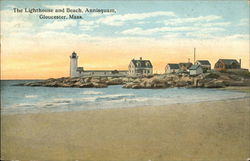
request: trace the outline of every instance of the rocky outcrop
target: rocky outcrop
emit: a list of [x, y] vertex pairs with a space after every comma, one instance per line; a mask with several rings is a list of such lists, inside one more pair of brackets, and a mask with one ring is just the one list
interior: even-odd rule
[[176, 74], [158, 75], [151, 77], [138, 77], [134, 78], [130, 77], [89, 77], [73, 78], [65, 77], [56, 79], [52, 78], [44, 81], [24, 83], [19, 85], [27, 86], [31, 86], [36, 87], [34, 86], [51, 87], [65, 87], [88, 88], [104, 88], [110, 85], [123, 85], [123, 88], [131, 88], [135, 89], [144, 88], [168, 88], [177, 87], [200, 88], [222, 88], [228, 86], [250, 86], [250, 78], [240, 77], [236, 75], [225, 73], [207, 73], [194, 77], [192, 77], [186, 74], [182, 74], [178, 75]]

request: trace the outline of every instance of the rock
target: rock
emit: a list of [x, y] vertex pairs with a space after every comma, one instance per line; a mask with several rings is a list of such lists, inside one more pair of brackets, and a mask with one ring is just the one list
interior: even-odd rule
[[210, 81], [204, 84], [204, 87], [209, 88], [222, 88], [226, 86], [224, 82], [221, 80], [213, 80], [211, 81]]
[[125, 83], [125, 82], [129, 82], [129, 78], [125, 77], [123, 79], [122, 77], [122, 82]]
[[105, 82], [109, 85], [120, 85], [124, 84], [121, 78], [109, 78], [108, 81]]
[[123, 85], [123, 88], [133, 88], [131, 87], [135, 84], [131, 82], [129, 83], [127, 83]]
[[91, 81], [93, 83], [97, 83], [101, 82], [101, 79], [99, 78], [92, 78]]
[[143, 87], [139, 85], [141, 84], [133, 84], [131, 88], [134, 89], [142, 88]]
[[84, 82], [87, 83], [91, 81], [91, 77], [88, 77], [84, 79]]
[[183, 81], [180, 81], [176, 82], [175, 86], [178, 87], [184, 87], [188, 85], [187, 82]]
[[109, 85], [102, 83], [93, 83], [93, 86], [96, 88], [105, 88]]
[[64, 83], [59, 86], [61, 87], [73, 87], [75, 85], [71, 84], [66, 84]]
[[227, 86], [250, 86], [250, 81], [248, 80], [241, 81], [231, 80], [226, 80], [224, 81]]
[[134, 79], [133, 82], [134, 83], [140, 83], [141, 81], [141, 79], [137, 78], [138, 79]]
[[90, 88], [94, 87], [93, 83], [89, 82], [91, 83], [85, 83], [80, 85], [79, 87], [82, 88]]

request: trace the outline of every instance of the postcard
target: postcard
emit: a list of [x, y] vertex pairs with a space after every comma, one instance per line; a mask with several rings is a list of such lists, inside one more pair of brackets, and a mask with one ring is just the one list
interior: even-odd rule
[[250, 3], [246, 0], [177, 0], [156, 1], [146, 0], [131, 1], [99, 0], [92, 1], [78, 0], [74, 1], [44, 0], [39, 1], [33, 0], [1, 0], [1, 23], [1, 160], [74, 161], [213, 161], [250, 161], [250, 103], [249, 10]]

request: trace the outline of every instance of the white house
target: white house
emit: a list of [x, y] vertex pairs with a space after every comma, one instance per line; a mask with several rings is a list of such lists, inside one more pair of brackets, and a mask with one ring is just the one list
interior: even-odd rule
[[207, 60], [198, 60], [194, 63], [197, 65], [201, 65], [202, 69], [203, 67], [203, 72], [211, 71], [211, 65], [209, 61]]
[[179, 64], [172, 64], [170, 63], [166, 65], [165, 69], [165, 73], [177, 73], [179, 70], [180, 69]]
[[78, 57], [76, 53], [74, 52], [73, 52], [70, 57], [70, 77], [74, 77], [89, 76], [120, 76], [127, 76], [128, 72], [127, 70], [84, 70], [84, 68], [82, 67], [78, 67]]
[[198, 75], [203, 73], [203, 70], [201, 65], [192, 65], [189, 69], [190, 75]]
[[132, 59], [128, 67], [129, 71], [128, 69], [128, 75], [131, 76], [135, 76], [152, 75], [153, 73], [153, 67], [150, 61], [151, 60], [143, 60], [141, 56], [139, 60]]

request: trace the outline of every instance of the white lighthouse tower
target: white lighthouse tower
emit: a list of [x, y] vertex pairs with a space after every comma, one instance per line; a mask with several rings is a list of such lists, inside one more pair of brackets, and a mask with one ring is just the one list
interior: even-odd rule
[[78, 75], [77, 71], [78, 63], [78, 57], [76, 53], [74, 51], [70, 57], [70, 77], [77, 77]]

